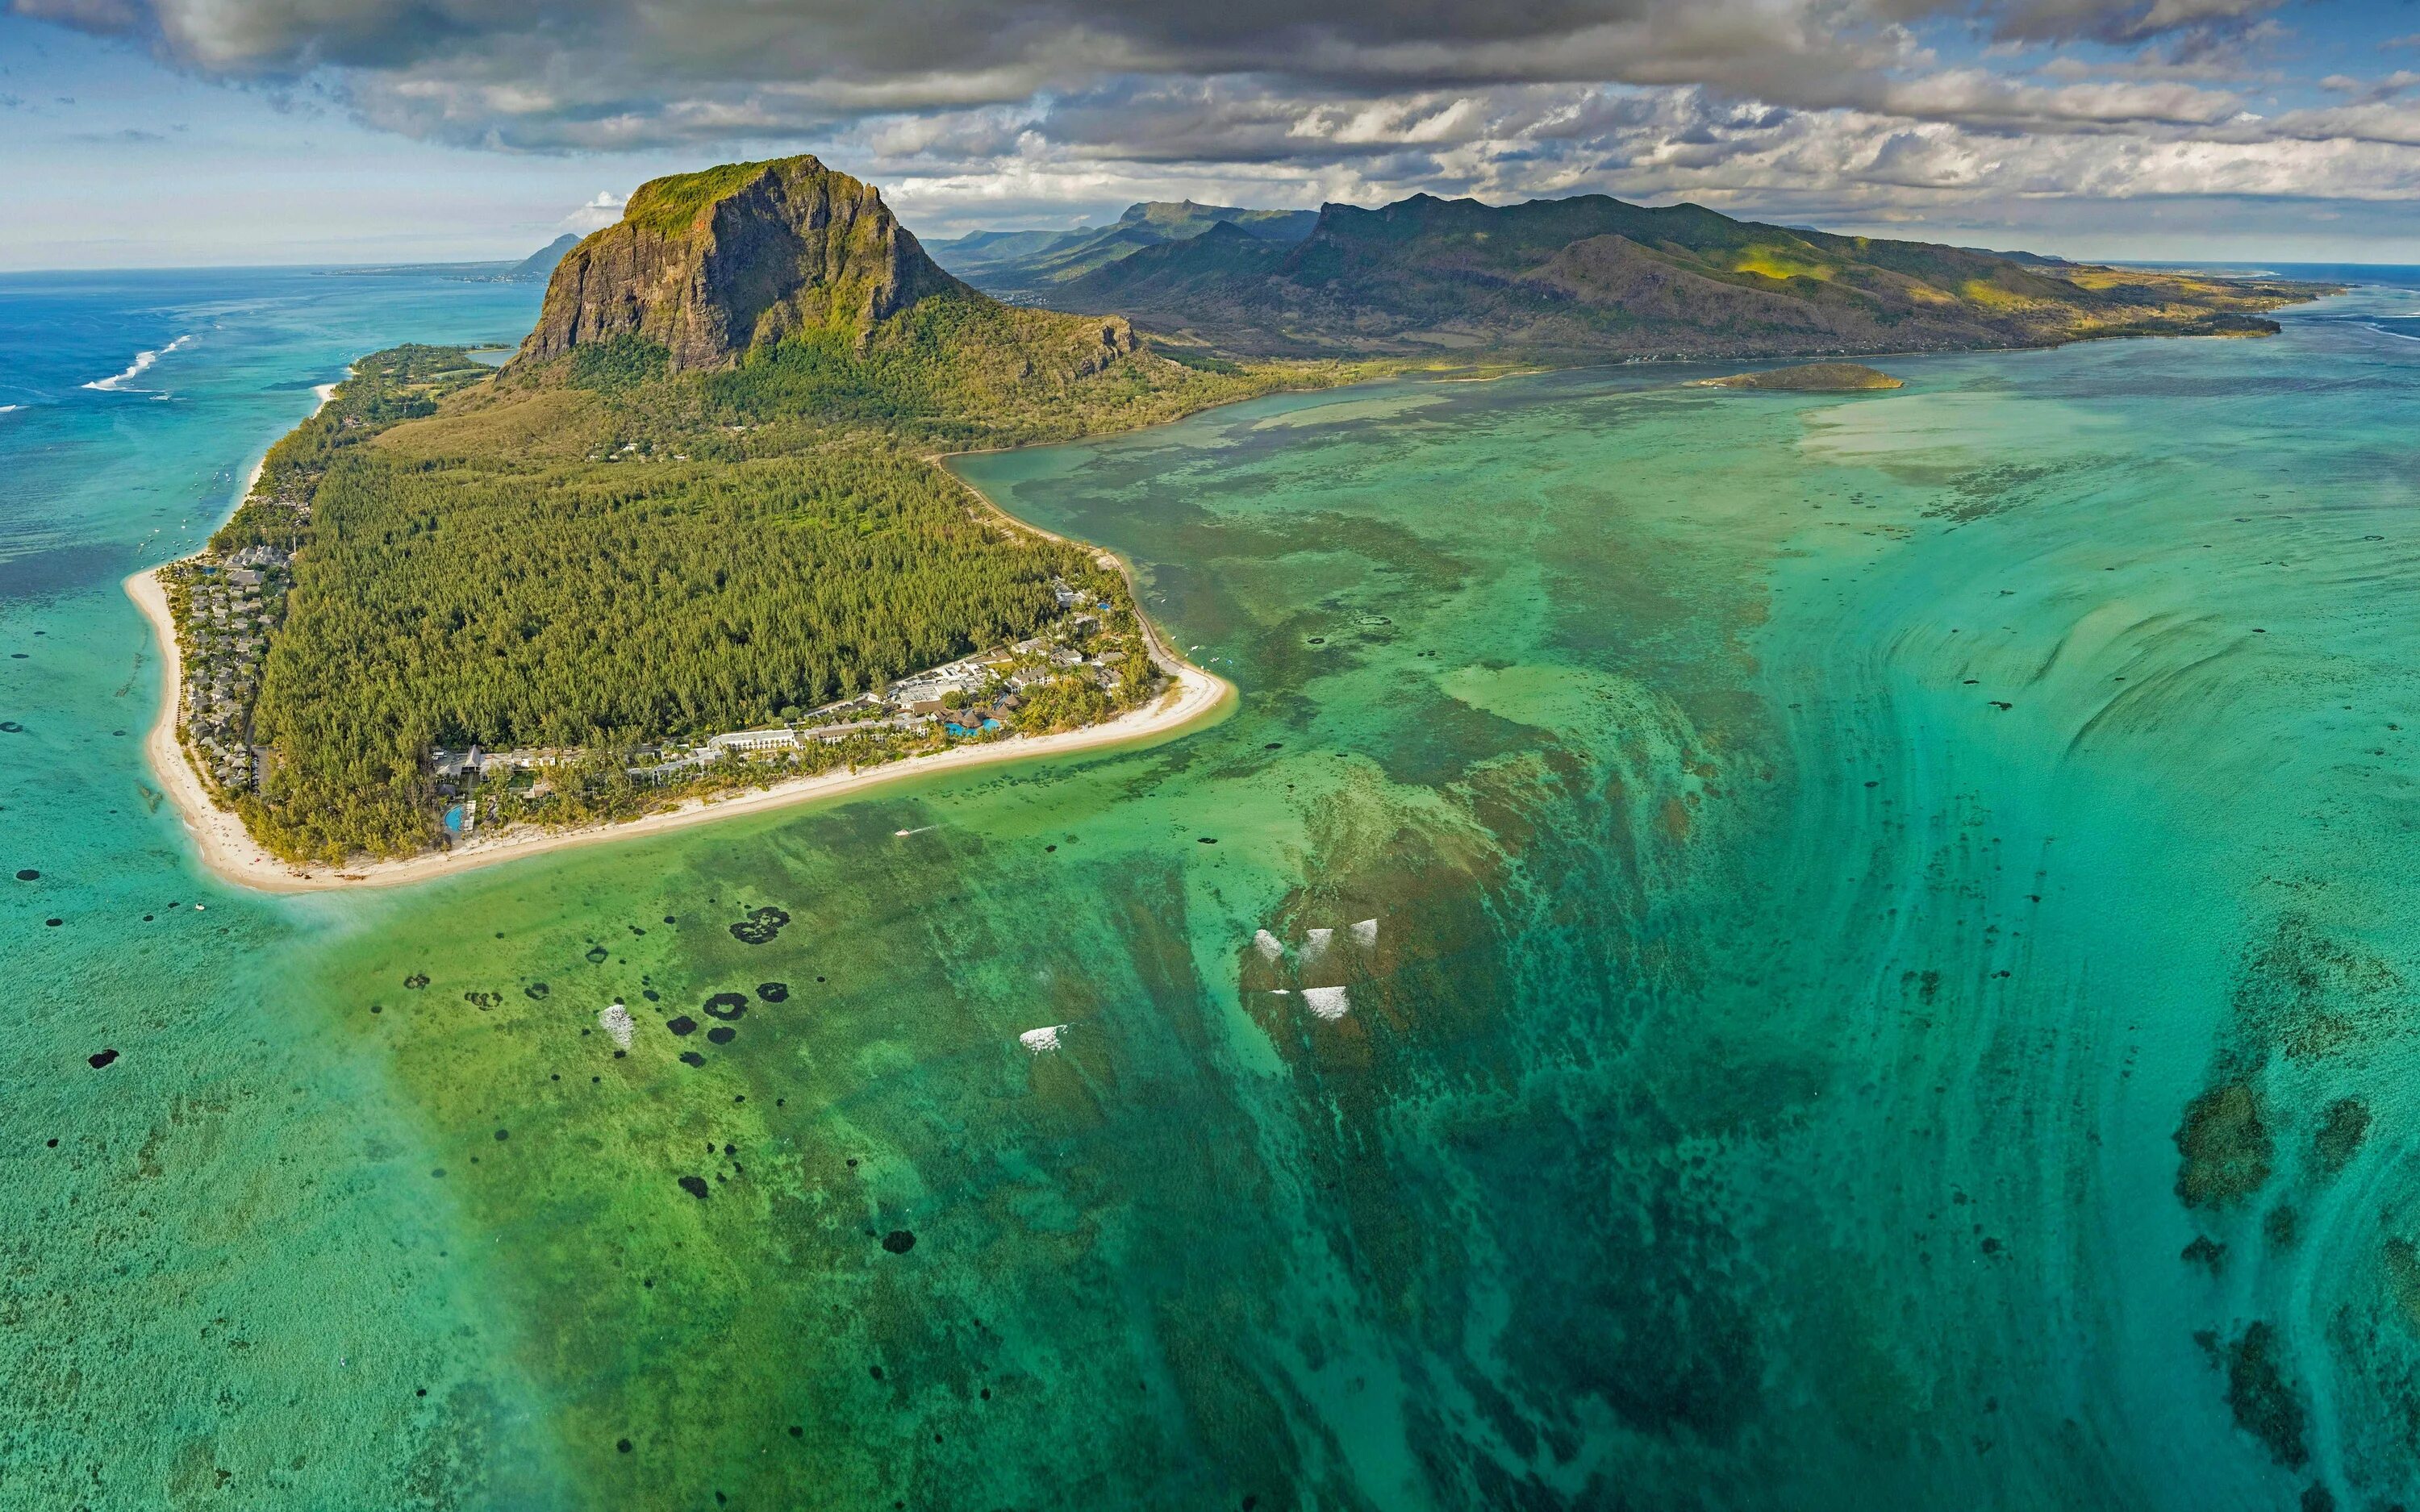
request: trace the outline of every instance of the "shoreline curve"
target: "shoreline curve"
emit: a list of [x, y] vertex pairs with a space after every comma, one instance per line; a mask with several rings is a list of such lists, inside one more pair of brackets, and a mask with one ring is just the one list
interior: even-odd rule
[[411, 885], [566, 849], [657, 835], [717, 821], [847, 797], [909, 779], [1095, 751], [1140, 748], [1216, 723], [1233, 708], [1239, 693], [1234, 685], [1169, 653], [1138, 599], [1136, 610], [1162, 667], [1176, 682], [1153, 703], [1084, 729], [1040, 736], [1016, 736], [916, 756], [857, 770], [795, 778], [759, 789], [683, 800], [673, 808], [628, 820], [551, 829], [535, 827], [400, 859], [364, 861], [344, 866], [299, 865], [274, 856], [252, 838], [238, 816], [213, 803], [176, 734], [182, 683], [180, 653], [164, 591], [153, 567], [132, 575], [122, 584], [160, 644], [163, 679], [159, 710], [144, 742], [149, 764], [178, 810], [203, 867], [221, 881], [261, 892], [292, 893], [365, 889]]

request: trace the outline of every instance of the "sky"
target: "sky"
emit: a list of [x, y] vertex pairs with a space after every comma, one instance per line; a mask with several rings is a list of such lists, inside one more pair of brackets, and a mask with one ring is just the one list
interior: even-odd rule
[[520, 257], [566, 230], [594, 230], [648, 177], [802, 150], [878, 185], [908, 224], [929, 241], [982, 228], [1077, 225], [1146, 198], [1282, 208], [1383, 203], [1419, 191], [1507, 202], [1590, 192], [1832, 229], [2103, 258], [2420, 263], [2420, 7], [2408, 0], [0, 0], [0, 269], [411, 262]]

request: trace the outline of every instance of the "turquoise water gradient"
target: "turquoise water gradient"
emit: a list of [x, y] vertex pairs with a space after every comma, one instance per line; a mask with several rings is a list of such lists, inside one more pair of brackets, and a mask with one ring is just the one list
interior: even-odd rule
[[[2167, 1507], [2390, 1506], [2420, 1495], [2420, 1213], [2414, 742], [2420, 739], [2420, 552], [2410, 423], [2420, 382], [2420, 295], [2379, 286], [2291, 314], [2275, 340], [2150, 342], [1891, 362], [1906, 390], [1849, 397], [1705, 392], [1639, 368], [1270, 398], [1101, 444], [965, 459], [963, 472], [1011, 511], [1129, 555], [1171, 638], [1244, 690], [1232, 718], [1156, 749], [972, 773], [376, 895], [271, 901], [202, 883], [138, 756], [157, 669], [116, 579], [207, 532], [251, 459], [353, 352], [397, 340], [510, 338], [535, 299], [504, 285], [229, 274], [221, 289], [0, 283], [0, 343], [41, 355], [1, 428], [0, 679], [0, 867], [44, 873], [0, 893], [9, 1042], [0, 1100], [0, 1504], [146, 1506]], [[139, 380], [170, 399], [80, 388], [194, 330]], [[727, 1041], [673, 1035], [665, 1020], [739, 1001]], [[594, 1016], [619, 998], [639, 1026], [619, 1058]], [[768, 904], [790, 921], [762, 945], [728, 929]]]

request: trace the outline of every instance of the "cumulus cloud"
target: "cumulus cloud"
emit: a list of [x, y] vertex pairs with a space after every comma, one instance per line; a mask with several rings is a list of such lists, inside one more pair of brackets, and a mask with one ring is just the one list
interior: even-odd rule
[[[1345, 0], [1136, 4], [1127, 0], [0, 0], [21, 14], [143, 41], [171, 64], [220, 78], [325, 85], [365, 122], [419, 138], [507, 150], [588, 151], [807, 146], [878, 180], [903, 207], [951, 224], [1153, 194], [1283, 204], [1386, 199], [1416, 189], [1499, 198], [1599, 190], [1639, 197], [1688, 197], [1728, 208], [1881, 221], [1958, 208], [2068, 198], [2315, 194], [2384, 201], [2420, 190], [2420, 121], [2411, 72], [2330, 80], [2285, 110], [2274, 104], [2281, 0]], [[601, 224], [619, 205], [603, 195], [566, 224]]]

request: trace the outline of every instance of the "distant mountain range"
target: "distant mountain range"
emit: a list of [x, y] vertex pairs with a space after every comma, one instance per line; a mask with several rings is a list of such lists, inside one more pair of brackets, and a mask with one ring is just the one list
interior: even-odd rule
[[521, 261], [502, 276], [504, 282], [545, 282], [550, 278], [555, 267], [582, 239], [577, 234], [565, 233], [544, 248]]
[[2143, 334], [2261, 334], [2277, 329], [2264, 312], [2320, 291], [2309, 285], [2234, 281], [2071, 264], [2054, 258], [1846, 236], [1740, 221], [1691, 204], [1652, 209], [1597, 194], [1497, 207], [1421, 194], [1373, 210], [1332, 204], [1316, 212], [1259, 212], [1220, 207], [1139, 205], [1102, 231], [981, 233], [935, 248], [938, 258], [977, 286], [1009, 299], [1078, 312], [1124, 314], [1172, 352], [1190, 347], [1250, 358], [1487, 353], [1544, 362], [1641, 357], [1750, 357], [2041, 346], [2089, 337]]
[[1264, 210], [1183, 202], [1138, 202], [1108, 227], [1081, 227], [1069, 231], [981, 231], [926, 248], [942, 268], [989, 292], [1024, 302], [1048, 303], [1057, 287], [1141, 250], [1188, 240], [1222, 225], [1253, 239], [1282, 247], [1310, 237], [1320, 216], [1311, 210]]

